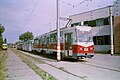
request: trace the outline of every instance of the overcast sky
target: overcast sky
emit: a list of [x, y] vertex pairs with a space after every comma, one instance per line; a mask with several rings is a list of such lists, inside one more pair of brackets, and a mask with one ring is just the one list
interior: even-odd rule
[[[56, 0], [0, 0], [0, 24], [2, 24], [5, 28], [6, 29], [4, 33], [3, 34], [3, 38], [7, 38], [7, 41], [10, 43], [14, 43], [19, 40], [19, 35], [27, 31], [33, 32], [34, 36], [35, 38], [35, 36], [43, 34], [51, 30], [56, 29], [56, 10]], [[109, 5], [112, 5], [114, 0], [60, 0], [60, 16], [63, 17], [68, 17], [75, 14], [96, 9], [103, 7], [105, 7]], [[61, 27], [65, 25], [65, 21], [61, 20]]]

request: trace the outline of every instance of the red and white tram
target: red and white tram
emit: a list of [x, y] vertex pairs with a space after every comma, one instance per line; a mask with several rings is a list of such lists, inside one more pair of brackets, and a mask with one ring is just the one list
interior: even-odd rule
[[[90, 58], [94, 56], [94, 45], [92, 39], [92, 27], [84, 26], [77, 26], [75, 27], [69, 27], [60, 29], [60, 50], [62, 57], [71, 57], [75, 58], [79, 59], [77, 58], [82, 58], [86, 57]], [[57, 52], [57, 31], [55, 30], [50, 32], [49, 32], [39, 36], [34, 39], [33, 49], [38, 52], [42, 52], [52, 54], [56, 54]]]

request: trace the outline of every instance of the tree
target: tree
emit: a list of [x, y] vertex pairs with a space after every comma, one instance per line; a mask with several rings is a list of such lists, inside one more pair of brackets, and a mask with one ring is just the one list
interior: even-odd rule
[[7, 39], [5, 37], [4, 41], [5, 45], [7, 43]]
[[2, 36], [0, 36], [0, 48], [2, 46], [3, 42]]
[[3, 27], [1, 23], [0, 25], [0, 35], [2, 35], [2, 34], [5, 30], [4, 25]]
[[25, 41], [30, 40], [34, 39], [32, 38], [34, 37], [32, 32], [27, 31], [27, 32], [24, 33], [19, 36], [19, 40]]
[[3, 43], [2, 33], [5, 31], [4, 25], [3, 27], [1, 23], [0, 26], [0, 48]]

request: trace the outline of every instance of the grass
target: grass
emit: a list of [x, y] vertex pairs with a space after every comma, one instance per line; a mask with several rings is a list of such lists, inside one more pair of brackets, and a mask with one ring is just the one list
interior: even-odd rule
[[7, 51], [0, 51], [0, 80], [5, 80], [6, 76], [5, 71], [6, 73], [6, 67], [5, 69], [6, 61], [8, 53]]
[[56, 55], [51, 54], [47, 53], [43, 53], [35, 52], [29, 52], [32, 54], [37, 55], [50, 59], [56, 60]]
[[34, 62], [30, 61], [28, 58], [28, 56], [27, 56], [21, 52], [17, 51], [19, 50], [12, 49], [22, 60], [24, 62], [32, 69], [44, 80], [56, 80], [56, 78], [44, 71], [37, 66], [36, 66]]
[[120, 56], [120, 53], [116, 53], [114, 54], [112, 55], [114, 56]]
[[1, 51], [2, 51], [1, 47], [0, 50]]
[[[30, 52], [30, 54], [38, 55], [39, 56], [44, 57], [48, 59], [57, 60], [56, 56], [58, 55], [46, 53], [33, 52]], [[87, 62], [84, 60], [80, 60], [70, 57], [65, 57], [60, 60], [62, 61], [75, 62]]]
[[[115, 53], [111, 56], [120, 56], [120, 53]], [[94, 54], [107, 54], [112, 55], [109, 53], [101, 53], [103, 52], [99, 53], [100, 52]]]

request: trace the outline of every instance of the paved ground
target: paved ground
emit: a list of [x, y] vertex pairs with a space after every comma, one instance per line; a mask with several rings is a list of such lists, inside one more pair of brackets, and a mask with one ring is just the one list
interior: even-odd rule
[[[62, 61], [58, 62], [55, 60], [48, 59], [35, 55], [29, 54], [31, 53], [24, 52], [23, 53], [39, 59], [42, 60], [47, 63], [41, 64], [40, 64], [36, 62], [35, 64], [40, 68], [45, 71], [59, 80], [119, 80], [120, 78], [120, 56], [111, 56], [107, 54], [95, 54], [95, 57], [91, 59], [86, 59], [86, 61], [85, 62], [81, 61], [74, 62], [66, 61]], [[40, 77], [30, 68], [23, 62], [21, 60], [17, 55], [10, 50], [9, 51], [9, 56], [7, 60], [7, 64], [6, 66], [8, 69], [7, 73], [8, 77], [6, 80], [42, 80], [41, 77]]]
[[[21, 52], [27, 55], [29, 55], [33, 57], [39, 58], [39, 59], [44, 61], [45, 63], [46, 61], [46, 64], [42, 64], [36, 63], [37, 66], [48, 73], [56, 78], [56, 79], [61, 80], [84, 80], [82, 78], [78, 76], [78, 77], [74, 75], [73, 75], [61, 70], [61, 69], [58, 68], [49, 64], [49, 62], [52, 62], [59, 63], [55, 60], [47, 59], [39, 56], [30, 54], [26, 52]], [[61, 62], [60, 61], [60, 63], [61, 63]]]
[[[63, 61], [57, 62], [53, 60], [48, 60], [44, 58], [34, 55], [29, 54], [25, 52], [26, 54], [42, 59], [40, 60], [44, 60], [47, 64], [37, 64], [38, 66], [50, 74], [56, 77], [60, 80], [119, 80], [120, 78], [120, 56], [111, 56], [107, 54], [95, 54], [95, 57], [91, 59], [86, 59], [87, 62], [71, 62]], [[71, 77], [72, 76], [74, 77]]]
[[8, 69], [7, 72], [8, 79], [7, 77], [6, 80], [42, 80], [41, 77], [40, 77], [30, 68], [23, 62], [22, 61], [18, 56], [9, 49], [9, 54], [7, 60], [6, 68]]
[[120, 69], [120, 56], [112, 56], [108, 54], [96, 54], [94, 58], [89, 60], [89, 62], [91, 62], [98, 63], [103, 65], [107, 65], [118, 68]]

